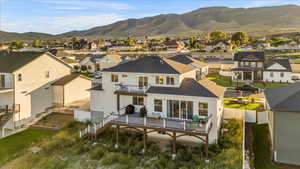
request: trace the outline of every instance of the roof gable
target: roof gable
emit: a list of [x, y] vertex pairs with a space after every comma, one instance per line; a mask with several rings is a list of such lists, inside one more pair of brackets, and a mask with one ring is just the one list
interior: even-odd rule
[[275, 60], [267, 60], [265, 63], [265, 69], [271, 71], [269, 70], [274, 71], [285, 71], [292, 72], [292, 69], [290, 63], [289, 64], [289, 59], [277, 59]]

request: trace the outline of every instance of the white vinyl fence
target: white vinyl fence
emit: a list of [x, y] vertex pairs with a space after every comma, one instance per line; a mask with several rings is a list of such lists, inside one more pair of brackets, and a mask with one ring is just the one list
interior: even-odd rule
[[78, 121], [82, 122], [91, 121], [91, 112], [87, 111], [80, 110], [76, 109], [75, 111], [74, 109], [74, 118], [77, 122]]
[[267, 112], [258, 112], [251, 110], [244, 110], [236, 109], [224, 108], [223, 114], [223, 118], [226, 119], [243, 119], [245, 116], [245, 122], [252, 123], [264, 124], [267, 123], [268, 119], [268, 115]]

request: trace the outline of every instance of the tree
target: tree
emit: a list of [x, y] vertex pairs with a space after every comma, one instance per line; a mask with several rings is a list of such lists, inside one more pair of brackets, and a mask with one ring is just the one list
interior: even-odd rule
[[231, 41], [238, 47], [243, 44], [244, 44], [248, 43], [249, 39], [248, 34], [244, 32], [236, 32], [236, 33], [232, 35]]
[[189, 44], [191, 49], [194, 49], [197, 41], [196, 37], [190, 37], [189, 40]]
[[32, 42], [32, 46], [35, 47], [40, 47], [41, 43], [41, 41], [39, 40], [35, 40]]
[[210, 35], [210, 39], [214, 41], [225, 40], [226, 38], [226, 33], [224, 33], [224, 32], [219, 30], [215, 30], [215, 31], [210, 32], [209, 37]]
[[24, 42], [20, 41], [13, 41], [15, 42], [11, 42], [10, 47], [10, 49], [20, 49], [24, 47], [25, 46]]

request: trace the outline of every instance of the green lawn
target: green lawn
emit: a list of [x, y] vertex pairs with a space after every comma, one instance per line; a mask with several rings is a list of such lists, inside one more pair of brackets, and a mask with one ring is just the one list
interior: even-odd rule
[[270, 144], [268, 136], [269, 131], [268, 130], [268, 126], [266, 125], [259, 125], [253, 124], [251, 127], [253, 135], [253, 149], [255, 156], [254, 165], [256, 169], [283, 169], [273, 164], [271, 160]]
[[[219, 85], [225, 87], [236, 87], [237, 83], [236, 81], [231, 81], [231, 77], [222, 76], [217, 73], [215, 73], [207, 76], [208, 79], [213, 81], [217, 83]], [[252, 85], [259, 88], [271, 88], [283, 86], [289, 84], [287, 83], [281, 83], [269, 82], [264, 84], [259, 82], [253, 82]], [[243, 82], [239, 82], [238, 85], [240, 86], [244, 84]]]
[[260, 108], [261, 104], [256, 103], [242, 104], [234, 103], [230, 101], [226, 100], [224, 102], [224, 107], [227, 108], [239, 109], [244, 110], [256, 110]]
[[1, 164], [13, 158], [19, 153], [23, 151], [24, 149], [28, 147], [34, 143], [39, 141], [41, 139], [54, 134], [56, 132], [55, 131], [36, 129], [28, 129], [21, 132], [11, 136], [7, 137], [3, 139], [0, 139], [0, 164]]

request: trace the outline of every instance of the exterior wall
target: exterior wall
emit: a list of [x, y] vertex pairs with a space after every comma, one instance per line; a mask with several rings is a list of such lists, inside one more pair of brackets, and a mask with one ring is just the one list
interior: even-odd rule
[[[292, 73], [290, 72], [279, 72], [275, 71], [275, 73], [273, 70], [273, 77], [271, 77], [271, 72], [269, 71], [264, 71], [263, 74], [263, 79], [264, 81], [275, 82], [291, 82], [291, 77]], [[282, 77], [281, 78], [281, 73], [284, 73], [284, 76]]]
[[192, 101], [193, 103], [193, 114], [198, 114], [198, 104], [199, 102], [204, 103], [208, 103], [208, 116], [212, 116], [212, 121], [213, 125], [209, 135], [209, 143], [212, 144], [217, 142], [219, 129], [220, 129], [222, 116], [223, 108], [223, 104], [221, 100], [216, 98], [197, 97], [173, 95], [152, 94], [148, 94], [147, 98], [146, 107], [148, 114], [156, 114], [159, 112], [154, 112], [154, 99], [159, 99], [163, 101], [161, 117], [167, 117], [167, 100], [175, 100], [188, 101]]
[[[20, 104], [20, 113], [16, 115], [16, 120], [20, 120], [28, 118], [32, 115], [39, 112], [33, 112], [32, 108], [31, 95], [32, 95], [34, 101], [37, 96], [40, 100], [44, 98], [42, 96], [38, 97], [39, 93], [41, 92], [39, 88], [42, 86], [54, 81], [67, 75], [71, 73], [71, 68], [67, 66], [46, 54], [44, 54], [30, 63], [19, 69], [14, 72], [15, 77], [14, 82], [15, 80], [15, 104]], [[18, 81], [18, 74], [22, 74], [22, 81]], [[46, 79], [46, 73], [48, 70], [50, 73], [50, 77]], [[40, 107], [38, 109], [42, 107], [45, 109], [50, 106], [48, 104]], [[33, 103], [36, 104], [44, 104], [42, 103]]]
[[13, 74], [9, 73], [0, 73], [0, 77], [2, 75], [4, 75], [5, 83], [4, 89], [5, 88], [13, 88], [14, 86], [13, 87], [13, 82], [14, 78], [13, 80]]
[[65, 105], [73, 102], [79, 100], [89, 98], [90, 94], [87, 90], [91, 88], [91, 80], [86, 79], [86, 78], [79, 77], [75, 79], [71, 81], [71, 82], [64, 86], [64, 103]]
[[54, 86], [52, 87], [53, 95], [53, 106], [63, 106], [64, 98], [64, 90], [63, 86]]
[[274, 157], [275, 161], [282, 163], [292, 164], [296, 165], [300, 165], [300, 155], [299, 157], [300, 148], [299, 144], [300, 140], [300, 134], [299, 130], [300, 126], [299, 122], [300, 120], [300, 116], [299, 112], [276, 112], [278, 111], [274, 112]]
[[13, 92], [7, 92], [5, 93], [0, 93], [0, 107], [7, 105], [13, 105], [14, 100], [13, 96], [14, 98]]
[[31, 99], [31, 116], [34, 115], [41, 114], [39, 113], [45, 112], [45, 109], [51, 107], [52, 107], [52, 89], [51, 84], [47, 84], [43, 86], [42, 86], [30, 93]]

